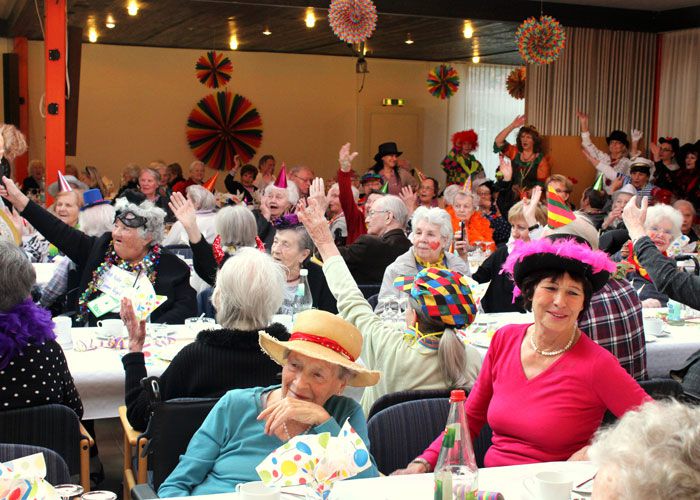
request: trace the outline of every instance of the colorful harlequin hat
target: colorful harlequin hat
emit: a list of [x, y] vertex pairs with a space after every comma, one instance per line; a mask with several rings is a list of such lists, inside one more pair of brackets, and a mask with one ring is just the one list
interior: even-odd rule
[[376, 180], [381, 181], [383, 180], [381, 175], [372, 171], [364, 173], [360, 179], [360, 183], [363, 184], [370, 181]]
[[312, 358], [317, 359], [341, 366], [350, 370], [354, 374], [348, 381], [348, 385], [355, 387], [367, 387], [377, 384], [381, 375], [379, 371], [370, 370], [355, 362], [361, 353], [363, 340], [362, 334], [355, 326], [336, 315], [322, 310], [310, 309], [297, 314], [288, 341], [282, 341], [275, 338], [263, 331], [259, 331], [259, 342], [261, 349], [269, 355], [272, 360], [282, 366], [286, 365], [288, 352], [293, 351]]
[[423, 314], [432, 318], [440, 320], [446, 325], [462, 328], [472, 323], [478, 310], [466, 279], [462, 274], [448, 269], [425, 268], [414, 276], [407, 276], [399, 277], [394, 280], [394, 286], [400, 290], [409, 293], [421, 306]]

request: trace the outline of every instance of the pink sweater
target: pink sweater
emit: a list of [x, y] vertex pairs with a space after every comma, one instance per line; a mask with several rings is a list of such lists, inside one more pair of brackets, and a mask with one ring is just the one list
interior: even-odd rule
[[[521, 345], [528, 325], [507, 325], [495, 333], [476, 382], [466, 402], [468, 421], [472, 438], [477, 436], [486, 421], [493, 430], [492, 445], [485, 456], [486, 467], [553, 461], [565, 461], [574, 453], [589, 443], [600, 424], [606, 409], [610, 409], [617, 417], [649, 400], [649, 396], [623, 368], [612, 354], [583, 334], [572, 348], [541, 374], [529, 380], [525, 376], [520, 358]], [[437, 462], [442, 440], [441, 434], [421, 456], [434, 466]]]

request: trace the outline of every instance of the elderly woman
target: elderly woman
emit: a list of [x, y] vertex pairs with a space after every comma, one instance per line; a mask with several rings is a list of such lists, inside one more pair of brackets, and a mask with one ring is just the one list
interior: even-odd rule
[[[485, 466], [489, 467], [585, 458], [588, 445], [608, 409], [618, 417], [650, 399], [612, 354], [588, 338], [577, 326], [578, 317], [588, 306], [592, 294], [604, 286], [616, 265], [603, 253], [573, 239], [557, 239], [542, 238], [533, 242], [516, 244], [502, 268], [512, 276], [524, 300], [525, 307], [534, 311], [534, 324], [508, 325], [498, 330], [492, 340], [477, 380], [465, 403], [471, 437], [475, 438], [487, 421], [493, 432], [492, 445], [485, 455]], [[401, 472], [422, 473], [431, 471], [436, 463], [442, 440], [440, 435], [426, 451]]]
[[[667, 205], [655, 205], [647, 210], [646, 219], [644, 223], [644, 228], [646, 233], [660, 252], [665, 255], [672, 241], [681, 236], [682, 215], [675, 209]], [[641, 265], [636, 257], [633, 248], [635, 242], [630, 241], [627, 245], [628, 256], [627, 261], [633, 268], [626, 276], [637, 292], [642, 303], [643, 307], [661, 307], [666, 306], [669, 297], [657, 288], [646, 271]]]
[[598, 469], [593, 486], [592, 500], [631, 500], [669, 498], [700, 499], [700, 461], [697, 456], [700, 449], [700, 433], [697, 426], [700, 421], [700, 408], [684, 405], [675, 401], [662, 401], [644, 404], [639, 410], [628, 412], [616, 425], [600, 430], [588, 452]]
[[41, 160], [36, 160], [36, 159], [29, 162], [28, 170], [29, 174], [22, 182], [22, 190], [25, 194], [35, 196], [44, 191], [45, 184], [44, 173], [44, 166]]
[[166, 296], [167, 300], [151, 313], [152, 322], [183, 323], [185, 318], [196, 315], [195, 291], [189, 286], [189, 267], [175, 255], [161, 248], [160, 243], [163, 236], [163, 226], [164, 212], [145, 199], [141, 193], [129, 191], [114, 204], [117, 214], [112, 232], [98, 237], [89, 236], [69, 226], [27, 198], [10, 179], [2, 178], [4, 186], [0, 187], [0, 196], [6, 197], [34, 227], [75, 263], [80, 274], [79, 290], [82, 290], [80, 298], [70, 306], [79, 312], [75, 319], [78, 323], [94, 325], [98, 318], [94, 311], [108, 314], [119, 305], [112, 305], [117, 298], [102, 293], [98, 288], [107, 276], [114, 277], [117, 268], [131, 274], [135, 283], [139, 277], [148, 277], [157, 295]]
[[448, 153], [441, 163], [442, 167], [446, 174], [446, 184], [451, 185], [456, 184], [461, 186], [469, 179], [474, 183], [485, 178], [485, 173], [482, 165], [472, 154], [478, 147], [478, 137], [473, 128], [465, 131], [461, 131], [454, 134], [451, 139], [452, 143], [452, 148]]
[[[83, 192], [77, 189], [69, 191], [60, 191], [55, 196], [55, 202], [52, 209], [57, 218], [70, 227], [78, 227], [80, 210], [83, 205]], [[60, 254], [59, 249], [40, 233], [37, 233], [32, 236], [23, 244], [23, 248], [32, 262], [42, 263], [51, 262]]]
[[289, 214], [275, 221], [276, 231], [271, 250], [271, 254], [274, 259], [284, 265], [287, 270], [285, 293], [284, 310], [288, 311], [294, 300], [295, 293], [301, 278], [300, 273], [302, 268], [308, 271], [308, 282], [313, 301], [313, 307], [333, 313], [337, 313], [336, 299], [330, 291], [321, 266], [311, 260], [314, 248], [314, 244], [306, 230], [295, 214]]
[[141, 169], [137, 164], [133, 163], [129, 163], [122, 171], [121, 176], [121, 181], [119, 189], [114, 199], [121, 197], [124, 191], [129, 190], [138, 190], [139, 186], [139, 182], [138, 182]]
[[478, 196], [470, 191], [459, 190], [454, 196], [452, 207], [454, 214], [452, 221], [454, 233], [454, 246], [456, 253], [466, 261], [468, 256], [468, 252], [475, 249], [479, 245], [482, 249], [491, 251], [495, 250], [495, 244], [493, 240], [493, 231], [488, 220], [475, 208], [478, 203]]
[[401, 293], [407, 292], [409, 303], [405, 325], [387, 324], [374, 313], [358, 288], [331, 235], [315, 200], [311, 200], [307, 209], [300, 211], [300, 216], [311, 235], [324, 261], [323, 271], [338, 302], [339, 315], [356, 326], [362, 334], [364, 341], [362, 360], [368, 367], [382, 371], [382, 379], [376, 386], [365, 389], [360, 403], [367, 415], [373, 403], [382, 395], [403, 390], [420, 389], [444, 389], [452, 387], [471, 387], [481, 366], [481, 357], [473, 347], [462, 342], [457, 330], [468, 326], [474, 319], [476, 308], [464, 276], [452, 270], [427, 267], [418, 272], [414, 270], [406, 275], [400, 275], [392, 285]]
[[601, 233], [607, 231], [625, 228], [622, 218], [622, 212], [629, 199], [636, 195], [636, 190], [632, 185], [628, 184], [613, 193], [612, 198], [612, 205], [609, 212], [603, 221], [601, 227]]
[[491, 180], [487, 180], [478, 185], [475, 192], [478, 196], [478, 205], [477, 209], [488, 219], [493, 231], [493, 239], [495, 244], [499, 246], [507, 242], [511, 231], [511, 227], [507, 219], [501, 212], [500, 208], [496, 202], [497, 194], [495, 183]]
[[139, 174], [138, 181], [139, 191], [145, 195], [146, 199], [152, 203], [155, 206], [165, 211], [167, 217], [169, 208], [168, 207], [168, 201], [166, 197], [159, 194], [159, 188], [161, 184], [161, 175], [159, 171], [152, 168], [143, 168]]
[[[162, 497], [186, 496], [230, 492], [236, 484], [260, 479], [254, 468], [270, 453], [295, 436], [328, 432], [337, 436], [346, 419], [369, 448], [366, 425], [362, 409], [354, 400], [339, 395], [346, 386], [365, 387], [376, 384], [381, 374], [366, 369], [353, 361], [359, 357], [362, 347], [362, 337], [357, 329], [337, 316], [321, 311], [309, 310], [298, 314], [289, 341], [280, 341], [261, 331], [259, 338], [260, 346], [274, 362], [282, 366], [282, 385], [233, 390], [226, 393], [212, 410], [192, 439], [185, 454], [181, 456], [177, 467], [160, 487], [158, 494]], [[360, 478], [375, 477], [379, 474], [373, 465], [355, 477]]]
[[[512, 182], [519, 188], [528, 189], [537, 184], [542, 185], [549, 176], [551, 168], [542, 148], [542, 140], [537, 130], [531, 125], [525, 125], [525, 118], [523, 114], [517, 117], [495, 137], [494, 152], [502, 154], [510, 158], [512, 162], [513, 172]], [[516, 145], [509, 144], [506, 139], [509, 134], [518, 127], [520, 127], [516, 140]]]
[[394, 281], [397, 277], [415, 275], [424, 268], [448, 269], [460, 273], [465, 276], [470, 276], [468, 265], [464, 260], [448, 251], [453, 240], [453, 229], [449, 214], [441, 208], [431, 208], [419, 207], [414, 213], [411, 220], [413, 231], [410, 238], [414, 244], [407, 252], [399, 256], [385, 271], [378, 298], [379, 302], [375, 312], [382, 312], [384, 308], [384, 300], [392, 297], [399, 298], [400, 293], [394, 286]]
[[[191, 201], [195, 211], [196, 225], [200, 234], [207, 242], [211, 244], [216, 236], [217, 232], [215, 228], [215, 197], [210, 191], [199, 185], [190, 185], [186, 190], [187, 199]], [[187, 232], [181, 222], [178, 220], [173, 225], [163, 242], [163, 246], [183, 244], [188, 244], [188, 239]]]
[[[292, 210], [298, 199], [298, 195], [295, 189], [284, 187], [287, 183], [285, 170], [283, 168], [275, 184], [269, 184], [263, 189], [260, 208], [253, 210], [253, 215], [255, 216], [258, 236], [264, 243], [267, 250], [271, 249], [272, 244], [275, 234], [274, 221]], [[284, 176], [284, 182], [280, 181]]]
[[[288, 340], [288, 333], [283, 325], [271, 323], [272, 317], [282, 303], [285, 278], [284, 268], [268, 255], [251, 248], [242, 248], [224, 264], [219, 273], [212, 300], [217, 312], [216, 319], [221, 328], [199, 332], [195, 341], [182, 349], [174, 358], [160, 377], [161, 395], [163, 400], [181, 397], [220, 397], [230, 389], [270, 385], [279, 382], [279, 367], [262, 353], [258, 345], [258, 331], [263, 330], [277, 340]], [[127, 416], [134, 429], [144, 430], [148, 422], [148, 396], [139, 381], [147, 376], [143, 348], [146, 333], [145, 322], [138, 322], [128, 299], [123, 299], [121, 314], [129, 332], [129, 353], [122, 358], [126, 376], [126, 393]]]
[[35, 282], [35, 272], [30, 262], [17, 246], [7, 241], [0, 241], [0, 269], [4, 270], [0, 275], [0, 410], [7, 410], [56, 403], [65, 405], [74, 410], [78, 416], [82, 417], [83, 407], [71, 375], [62, 349], [57, 342], [50, 313], [36, 305], [30, 297], [30, 291]]

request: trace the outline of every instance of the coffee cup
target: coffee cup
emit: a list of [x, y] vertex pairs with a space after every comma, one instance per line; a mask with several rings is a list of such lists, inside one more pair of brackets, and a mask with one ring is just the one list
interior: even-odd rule
[[105, 337], [118, 337], [122, 336], [122, 332], [123, 324], [122, 320], [118, 319], [105, 319], [97, 322], [97, 325], [100, 329], [100, 334]]
[[265, 485], [262, 481], [253, 481], [255, 482], [241, 483], [237, 484], [235, 489], [239, 496], [243, 500], [279, 500], [281, 497], [281, 493], [278, 487]]
[[201, 331], [214, 328], [216, 324], [215, 320], [212, 318], [205, 317], [194, 317], [185, 319], [184, 324], [189, 328], [192, 333], [197, 334]]
[[573, 486], [573, 482], [569, 475], [560, 472], [548, 471], [543, 471], [525, 479], [522, 484], [531, 496], [540, 500], [569, 500], [571, 492]]
[[71, 333], [72, 321], [70, 317], [64, 316], [58, 316], [53, 319], [55, 326], [56, 340], [64, 350], [72, 349], [73, 345]]
[[649, 335], [656, 336], [660, 335], [663, 331], [664, 326], [663, 321], [659, 318], [652, 317], [648, 318], [644, 317], [643, 320], [643, 326], [645, 334]]

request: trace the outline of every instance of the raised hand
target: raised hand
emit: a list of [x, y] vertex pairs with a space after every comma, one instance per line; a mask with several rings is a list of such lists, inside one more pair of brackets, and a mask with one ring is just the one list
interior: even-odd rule
[[170, 198], [169, 207], [177, 219], [182, 224], [188, 235], [190, 242], [197, 243], [201, 238], [201, 233], [196, 222], [196, 211], [191, 201], [186, 198], [180, 192], [174, 192]]
[[588, 132], [589, 130], [589, 117], [587, 114], [580, 110], [579, 109], [576, 113], [580, 126], [582, 132]]
[[24, 210], [29, 201], [29, 198], [23, 194], [13, 180], [3, 176], [0, 185], [0, 195], [10, 201], [15, 208], [20, 212]]
[[358, 152], [350, 153], [350, 143], [345, 143], [341, 148], [339, 152], [339, 163], [341, 171], [346, 172], [351, 172], [351, 164], [354, 159], [358, 156]]
[[404, 186], [401, 190], [399, 197], [407, 208], [409, 216], [415, 211], [417, 204], [417, 196], [412, 187], [410, 186]]
[[654, 142], [650, 142], [649, 147], [650, 150], [652, 154], [653, 160], [655, 162], [660, 160], [660, 148], [658, 143]]
[[536, 213], [542, 194], [543, 190], [541, 186], [537, 185], [531, 191], [529, 203], [524, 206], [523, 212], [523, 216], [528, 226], [532, 226], [537, 224]]
[[499, 162], [499, 170], [503, 176], [503, 180], [506, 182], [510, 182], [512, 180], [513, 172], [511, 160], [508, 156], [504, 155], [500, 155]]
[[643, 134], [642, 130], [636, 129], [632, 129], [631, 132], [631, 138], [633, 143], [637, 143], [642, 138]]
[[641, 203], [641, 207], [637, 207], [637, 196], [633, 196], [628, 202], [622, 212], [622, 218], [624, 223], [628, 230], [631, 239], [639, 238], [645, 234], [644, 227], [648, 205], [648, 198], [643, 196]]
[[316, 177], [312, 182], [309, 189], [309, 197], [316, 200], [320, 209], [325, 213], [328, 205], [328, 201], [325, 192], [325, 188], [324, 181], [321, 177]]
[[145, 343], [146, 331], [146, 321], [144, 320], [139, 321], [136, 317], [131, 300], [127, 298], [121, 298], [120, 316], [126, 327], [129, 335], [129, 348], [130, 352], [142, 352], [144, 343]]
[[324, 260], [331, 256], [339, 253], [336, 246], [327, 221], [324, 215], [325, 210], [322, 210], [315, 198], [309, 197], [306, 201], [302, 200], [298, 203], [295, 212], [315, 244], [321, 256]]
[[524, 126], [526, 122], [526, 118], [525, 115], [517, 115], [511, 124], [512, 128], [518, 128]]

